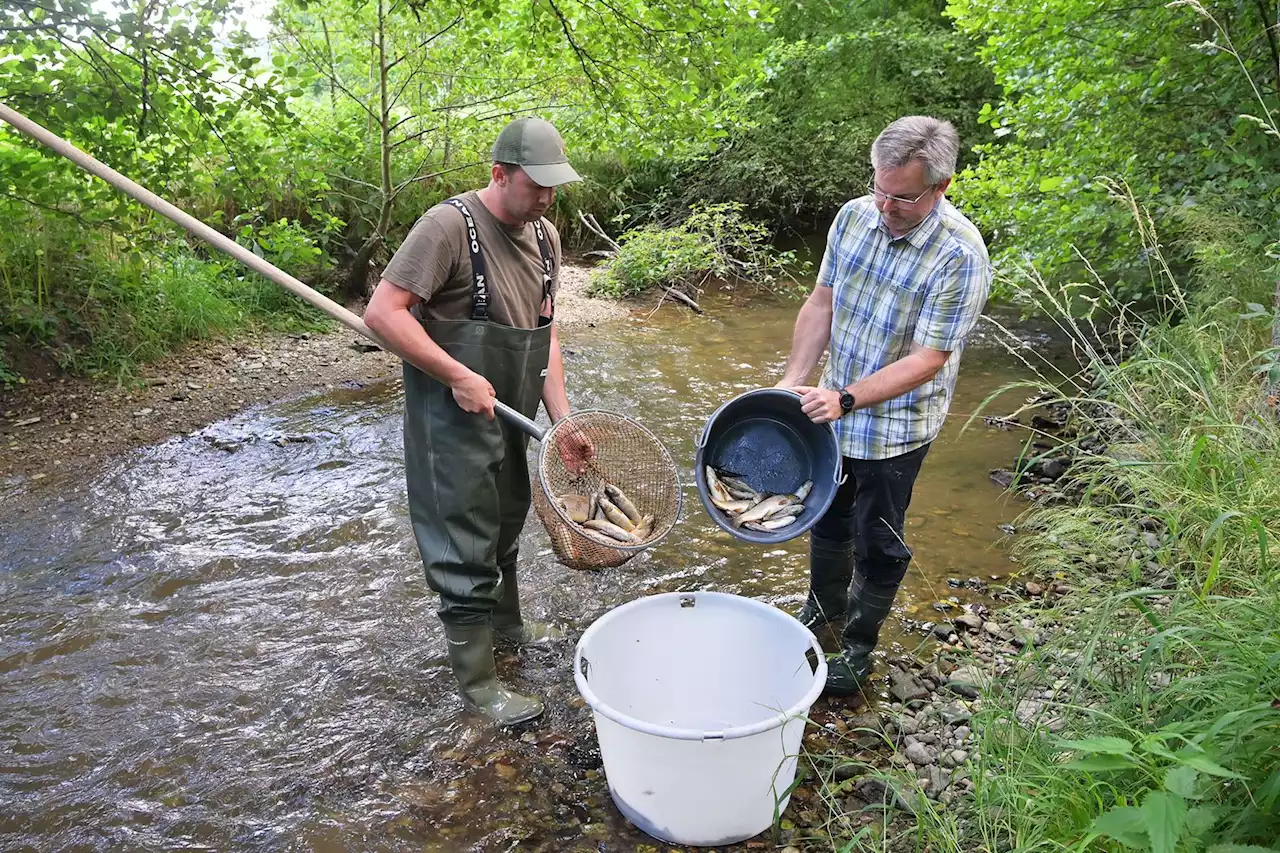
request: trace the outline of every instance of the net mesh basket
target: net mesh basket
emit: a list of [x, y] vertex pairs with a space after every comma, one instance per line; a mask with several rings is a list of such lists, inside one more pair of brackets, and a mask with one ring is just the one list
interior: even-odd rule
[[[661, 542], [677, 522], [682, 504], [677, 467], [662, 443], [649, 431], [630, 418], [606, 411], [585, 411], [568, 416], [555, 424], [542, 439], [537, 467], [538, 481], [532, 490], [534, 508], [549, 537], [558, 561], [573, 569], [599, 569], [620, 566], [639, 553]], [[634, 545], [620, 543], [597, 531], [587, 530], [572, 520], [556, 499], [567, 494], [588, 497], [607, 483], [619, 487], [641, 514], [654, 517], [650, 534]], [[589, 440], [595, 454], [584, 473], [573, 471], [565, 464], [560, 451], [562, 441], [577, 441], [579, 435]]]

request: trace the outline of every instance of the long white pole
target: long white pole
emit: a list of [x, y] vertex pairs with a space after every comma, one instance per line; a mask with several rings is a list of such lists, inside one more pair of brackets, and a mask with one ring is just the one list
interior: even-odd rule
[[[376, 343], [383, 349], [408, 361], [405, 357], [372, 332], [359, 316], [276, 267], [239, 244], [52, 133], [0, 102], [0, 118], [88, 172], [100, 178], [144, 205], [180, 225], [193, 235], [207, 242]], [[534, 423], [500, 401], [496, 401], [495, 408], [505, 418], [540, 440], [544, 431]]]

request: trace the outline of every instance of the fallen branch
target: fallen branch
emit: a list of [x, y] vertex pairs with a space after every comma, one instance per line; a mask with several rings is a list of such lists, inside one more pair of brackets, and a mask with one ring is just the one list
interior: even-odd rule
[[611, 238], [607, 234], [595, 219], [593, 215], [585, 214], [579, 209], [578, 214], [580, 220], [587, 229], [600, 238], [609, 246], [611, 251], [597, 250], [587, 254], [599, 254], [606, 257], [615, 255], [621, 251], [621, 246]]
[[667, 290], [666, 295], [668, 295], [692, 309], [695, 313], [704, 314], [705, 312], [698, 304], [695, 300], [679, 290], [674, 285]]

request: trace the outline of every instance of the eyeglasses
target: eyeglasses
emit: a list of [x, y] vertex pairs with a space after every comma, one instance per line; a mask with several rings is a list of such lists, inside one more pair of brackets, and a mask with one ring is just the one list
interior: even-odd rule
[[877, 200], [885, 201], [885, 200], [904, 205], [913, 205], [920, 201], [924, 196], [936, 189], [936, 186], [932, 185], [928, 187], [919, 195], [913, 199], [908, 199], [887, 194], [875, 187], [873, 178], [866, 185], [867, 191], [873, 194]]

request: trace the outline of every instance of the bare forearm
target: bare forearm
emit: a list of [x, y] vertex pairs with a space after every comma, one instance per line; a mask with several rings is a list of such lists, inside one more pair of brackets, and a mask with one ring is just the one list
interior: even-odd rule
[[945, 361], [939, 363], [933, 351], [917, 350], [846, 387], [854, 397], [856, 408], [867, 408], [903, 395], [925, 383], [935, 376]]
[[553, 326], [547, 372], [543, 388], [542, 399], [548, 415], [553, 423], [570, 414], [570, 406], [567, 395], [562, 354], [557, 334]]
[[811, 300], [806, 302], [799, 312], [793, 336], [792, 348], [781, 385], [786, 386], [798, 385], [804, 383], [817, 365], [830, 340], [831, 310], [829, 305], [821, 305]]

